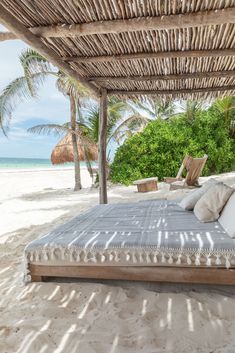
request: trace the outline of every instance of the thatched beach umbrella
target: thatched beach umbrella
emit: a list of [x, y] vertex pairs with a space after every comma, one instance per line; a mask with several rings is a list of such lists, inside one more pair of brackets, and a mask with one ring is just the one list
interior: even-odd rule
[[[52, 164], [61, 164], [74, 161], [73, 150], [72, 142], [72, 138], [71, 134], [67, 134], [66, 136], [59, 141], [53, 150], [51, 156], [51, 160]], [[86, 145], [86, 153], [89, 159], [90, 160], [94, 161], [98, 160], [98, 149], [96, 144], [91, 142], [87, 142]], [[79, 160], [81, 161], [85, 161], [86, 159], [84, 148], [78, 137], [78, 144]]]

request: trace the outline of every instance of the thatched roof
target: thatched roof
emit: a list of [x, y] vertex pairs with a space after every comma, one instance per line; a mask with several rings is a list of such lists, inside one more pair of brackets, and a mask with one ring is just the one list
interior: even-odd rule
[[[108, 94], [125, 95], [129, 96], [148, 93], [167, 97], [190, 98], [196, 99], [227, 94], [235, 94], [235, 0], [171, 0], [167, 1], [159, 0], [66, 0], [44, 0], [30, 1], [2, 0], [0, 7], [0, 21], [27, 42], [38, 41], [36, 48], [59, 66], [85, 83], [98, 94], [102, 87], [108, 89]], [[22, 32], [22, 27], [18, 26], [19, 23], [30, 29], [30, 34]]]
[[[73, 150], [71, 134], [68, 134], [58, 142], [58, 143], [53, 150], [51, 156], [51, 160], [52, 164], [61, 164], [74, 161], [73, 154]], [[89, 156], [89, 159], [94, 161], [98, 160], [98, 149], [96, 144], [94, 144], [90, 143], [87, 147], [87, 152]], [[80, 162], [86, 160], [85, 156], [84, 149], [80, 142], [78, 142], [78, 148]]]

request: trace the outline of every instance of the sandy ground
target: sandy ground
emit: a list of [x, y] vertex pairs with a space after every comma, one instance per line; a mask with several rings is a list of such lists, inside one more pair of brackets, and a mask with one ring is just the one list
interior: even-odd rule
[[[86, 188], [79, 192], [73, 192], [73, 171], [69, 169], [52, 171], [0, 171], [0, 353], [94, 353], [137, 353], [141, 352], [150, 353], [164, 352], [179, 353], [235, 353], [235, 289], [228, 287], [192, 286], [122, 282], [106, 282], [102, 283], [81, 281], [60, 283], [33, 283], [26, 286], [22, 283], [22, 252], [26, 244], [61, 223], [80, 213], [98, 202], [98, 190], [90, 188], [91, 182], [87, 171], [82, 171], [82, 182]], [[145, 194], [138, 194], [133, 187], [116, 186], [109, 189], [109, 202], [127, 202], [153, 198], [166, 198], [175, 199], [181, 197], [182, 191], [170, 191], [161, 183], [159, 191]], [[231, 185], [235, 185], [235, 173], [221, 175], [220, 179]]]

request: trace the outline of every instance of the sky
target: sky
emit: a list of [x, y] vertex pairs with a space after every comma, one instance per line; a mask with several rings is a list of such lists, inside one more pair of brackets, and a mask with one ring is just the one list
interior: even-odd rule
[[[7, 139], [0, 131], [0, 157], [35, 158], [49, 158], [52, 150], [59, 138], [54, 136], [42, 136], [32, 135], [27, 132], [27, 129], [35, 125], [49, 123], [62, 123], [69, 120], [69, 101], [55, 88], [55, 78], [49, 78], [45, 83], [38, 93], [38, 98], [21, 102], [14, 111], [10, 126], [10, 130]], [[16, 78], [22, 76], [23, 72], [19, 60], [19, 56], [23, 50], [28, 47], [22, 41], [16, 40], [11, 40], [0, 43], [0, 94], [7, 84]], [[5, 29], [0, 25], [0, 31]]]

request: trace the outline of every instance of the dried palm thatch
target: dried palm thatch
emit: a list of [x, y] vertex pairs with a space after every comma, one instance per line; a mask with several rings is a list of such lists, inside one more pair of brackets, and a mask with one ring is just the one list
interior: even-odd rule
[[195, 99], [206, 98], [229, 94], [235, 94], [235, 0], [104, 0], [100, 1], [94, 0], [46, 0], [30, 1], [2, 0], [0, 7], [0, 20], [11, 30], [33, 45], [37, 42], [37, 49], [47, 55], [48, 59], [55, 59], [65, 71], [79, 78], [97, 93], [103, 88], [110, 94], [130, 96], [149, 94], [171, 98], [191, 98]]
[[[72, 139], [71, 134], [68, 134], [60, 140], [53, 150], [51, 156], [51, 160], [52, 164], [61, 164], [74, 161], [73, 148], [72, 143]], [[80, 142], [78, 138], [78, 145], [79, 159], [80, 161], [84, 161], [88, 158], [92, 161], [96, 161], [98, 158], [98, 149], [96, 144], [92, 143], [86, 144], [86, 149], [85, 151], [84, 147]]]

